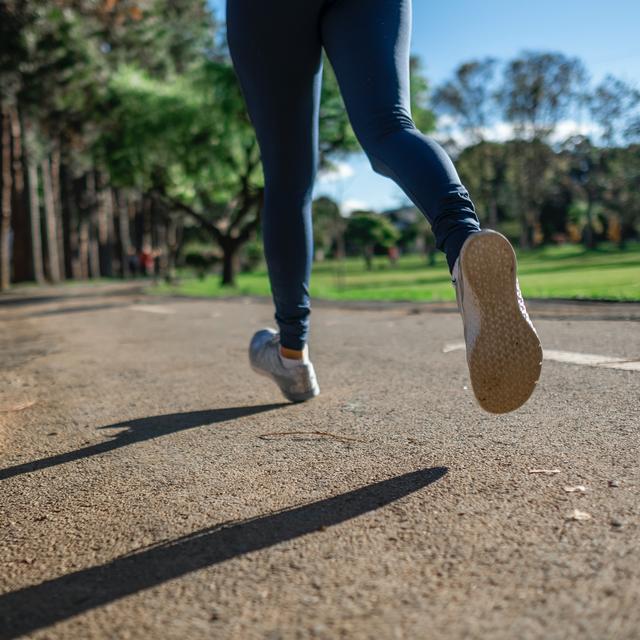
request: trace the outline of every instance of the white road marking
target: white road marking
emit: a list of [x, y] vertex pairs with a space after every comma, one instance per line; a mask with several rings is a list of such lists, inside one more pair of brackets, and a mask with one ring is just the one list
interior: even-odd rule
[[587, 354], [555, 350], [544, 350], [544, 358], [554, 361], [587, 366], [595, 366], [605, 368], [617, 369], [635, 371], [640, 371], [640, 359], [627, 359], [616, 357], [591, 354]]
[[165, 306], [159, 305], [133, 305], [129, 307], [132, 310], [158, 314], [174, 314], [175, 310]]
[[[543, 349], [543, 359], [553, 361], [569, 364], [632, 371], [640, 371], [640, 358], [636, 359], [627, 359], [618, 357], [585, 353], [548, 349]], [[465, 342], [447, 343], [443, 348], [443, 353], [449, 353], [454, 351], [465, 350]]]

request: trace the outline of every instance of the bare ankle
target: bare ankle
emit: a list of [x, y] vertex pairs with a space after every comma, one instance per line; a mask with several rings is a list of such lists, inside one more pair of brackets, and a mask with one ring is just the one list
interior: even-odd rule
[[287, 348], [283, 346], [280, 346], [280, 352], [283, 357], [290, 359], [302, 360], [304, 356], [303, 350], [295, 350]]

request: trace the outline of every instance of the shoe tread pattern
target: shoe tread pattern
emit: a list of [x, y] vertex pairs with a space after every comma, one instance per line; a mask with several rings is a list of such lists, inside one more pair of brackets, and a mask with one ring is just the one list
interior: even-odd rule
[[523, 314], [517, 295], [517, 272], [515, 252], [506, 238], [497, 233], [480, 233], [471, 237], [463, 248], [460, 261], [464, 284], [464, 296], [473, 295], [480, 311], [480, 323], [479, 332], [471, 349], [466, 349], [473, 391], [481, 407], [491, 413], [505, 413], [517, 409], [527, 401], [533, 392], [541, 372], [543, 353], [536, 331]]

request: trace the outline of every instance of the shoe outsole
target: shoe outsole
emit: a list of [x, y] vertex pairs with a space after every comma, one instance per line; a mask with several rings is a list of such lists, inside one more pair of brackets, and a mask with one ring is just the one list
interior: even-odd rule
[[517, 297], [517, 269], [515, 252], [506, 238], [497, 232], [484, 231], [471, 235], [463, 246], [460, 256], [460, 262], [465, 296], [471, 295], [475, 297], [480, 313], [480, 327], [472, 349], [467, 351], [467, 359], [473, 391], [480, 406], [486, 411], [497, 414], [510, 412], [522, 406], [533, 393], [541, 372], [543, 353], [539, 339], [535, 331], [523, 316]]
[[[284, 391], [278, 383], [278, 387], [285, 398], [291, 402], [298, 403], [307, 401], [319, 395], [320, 391], [318, 386], [304, 394], [291, 394]], [[252, 370], [258, 374], [271, 380], [277, 383], [277, 381], [269, 373], [250, 364]]]

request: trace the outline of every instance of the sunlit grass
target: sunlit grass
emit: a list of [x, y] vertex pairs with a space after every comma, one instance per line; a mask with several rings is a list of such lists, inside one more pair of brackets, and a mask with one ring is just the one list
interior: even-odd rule
[[[640, 244], [631, 244], [623, 251], [607, 245], [594, 251], [588, 251], [578, 246], [552, 247], [526, 252], [519, 252], [519, 279], [524, 295], [530, 298], [560, 298], [624, 300], [640, 300]], [[443, 256], [438, 256], [437, 266], [429, 267], [422, 256], [405, 256], [393, 267], [385, 257], [376, 257], [372, 271], [366, 271], [363, 260], [358, 258], [349, 258], [341, 262], [328, 261], [315, 264], [311, 284], [312, 297], [336, 300], [368, 300], [441, 301], [454, 300], [455, 296]], [[157, 285], [154, 292], [209, 297], [244, 295], [270, 296], [270, 290], [266, 270], [262, 268], [254, 272], [238, 275], [236, 287], [221, 287], [219, 275], [210, 275], [201, 280], [186, 273], [177, 285]]]

